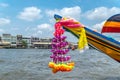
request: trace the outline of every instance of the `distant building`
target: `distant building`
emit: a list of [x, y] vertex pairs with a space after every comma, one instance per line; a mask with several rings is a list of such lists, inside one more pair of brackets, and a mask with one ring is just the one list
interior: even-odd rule
[[0, 47], [5, 48], [9, 48], [11, 45], [11, 34], [2, 34], [0, 45]]
[[0, 35], [0, 43], [2, 41], [2, 37]]
[[31, 44], [31, 38], [25, 37], [23, 37], [22, 40], [26, 42], [29, 49], [32, 45]]
[[38, 41], [41, 42], [51, 42], [53, 40], [50, 38], [42, 38]]
[[16, 45], [17, 41], [17, 37], [15, 36], [11, 36], [11, 46], [12, 48], [16, 48], [17, 44]]
[[17, 35], [17, 43], [16, 41], [17, 48], [21, 48], [22, 46], [22, 35]]
[[2, 34], [2, 41], [6, 42], [10, 42], [11, 44], [11, 34]]
[[38, 40], [40, 41], [37, 42], [33, 42], [33, 44], [34, 48], [47, 49], [51, 48], [51, 40], [53, 39], [47, 38], [42, 39], [44, 38]]
[[40, 41], [38, 37], [31, 37], [31, 43], [35, 42], [39, 42]]

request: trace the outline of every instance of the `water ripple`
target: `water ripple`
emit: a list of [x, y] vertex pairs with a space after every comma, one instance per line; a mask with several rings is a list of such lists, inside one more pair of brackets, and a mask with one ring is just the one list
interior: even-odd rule
[[51, 60], [49, 56], [52, 54], [49, 49], [1, 49], [0, 58], [0, 80], [120, 80], [120, 64], [112, 59], [106, 55], [95, 50], [88, 50], [83, 53], [79, 53], [79, 51], [75, 50], [74, 51], [70, 51], [68, 55], [72, 56], [72, 61], [76, 62], [75, 63], [75, 67], [73, 70], [73, 71], [65, 73], [61, 72], [56, 73], [58, 74], [53, 74], [50, 68], [48, 68], [48, 64]]

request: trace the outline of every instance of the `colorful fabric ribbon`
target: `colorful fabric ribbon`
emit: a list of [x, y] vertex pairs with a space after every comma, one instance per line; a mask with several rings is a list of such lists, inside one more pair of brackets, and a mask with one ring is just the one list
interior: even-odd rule
[[57, 24], [59, 24], [68, 30], [71, 30], [68, 32], [72, 31], [71, 32], [79, 34], [78, 48], [80, 51], [81, 53], [84, 49], [88, 48], [88, 44], [85, 30], [83, 25], [79, 22], [73, 19], [67, 18], [62, 18], [61, 20], [57, 21], [56, 25]]

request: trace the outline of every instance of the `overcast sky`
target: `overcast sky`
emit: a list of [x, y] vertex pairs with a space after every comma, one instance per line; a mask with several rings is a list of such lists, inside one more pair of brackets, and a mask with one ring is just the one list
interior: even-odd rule
[[[46, 37], [53, 37], [54, 27], [55, 20], [54, 19], [54, 14], [58, 14], [65, 17], [70, 17], [74, 18], [79, 21], [84, 25], [89, 28], [99, 30], [97, 31], [101, 31], [101, 29], [105, 21], [106, 20], [113, 15], [118, 14], [120, 13], [120, 0], [0, 0], [0, 35], [3, 33], [9, 33], [13, 35], [21, 34], [25, 36], [29, 36]], [[70, 34], [66, 32], [65, 34], [72, 40], [73, 38], [74, 37]]]

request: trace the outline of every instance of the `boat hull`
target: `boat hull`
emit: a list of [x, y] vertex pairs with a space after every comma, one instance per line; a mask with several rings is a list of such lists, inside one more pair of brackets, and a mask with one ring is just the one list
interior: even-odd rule
[[[119, 62], [120, 62], [120, 42], [117, 41], [111, 38], [107, 37], [106, 36], [92, 30], [85, 27], [87, 39], [88, 40], [88, 44], [96, 49], [101, 52], [104, 53], [115, 60]], [[68, 31], [74, 35], [79, 39], [79, 34], [75, 33], [75, 31], [73, 31], [73, 30], [63, 26], [66, 30], [67, 31]]]
[[115, 39], [109, 38], [99, 33], [93, 31], [87, 28], [86, 29], [85, 27], [86, 31], [87, 38], [89, 45], [93, 46], [98, 50], [106, 54], [115, 60], [119, 62], [120, 62], [120, 43], [119, 42], [114, 40]]

